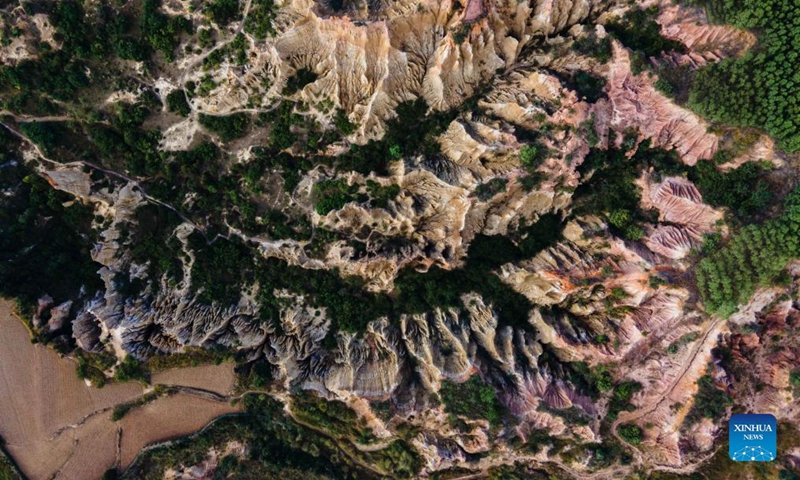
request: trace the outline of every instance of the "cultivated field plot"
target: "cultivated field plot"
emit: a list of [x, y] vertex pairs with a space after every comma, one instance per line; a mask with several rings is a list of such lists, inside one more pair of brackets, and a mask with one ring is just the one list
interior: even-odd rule
[[125, 416], [121, 422], [123, 431], [121, 451], [121, 464], [123, 468], [127, 467], [135, 458], [141, 448], [156, 441], [178, 438], [195, 432], [203, 427], [213, 419], [221, 415], [238, 411], [239, 407], [233, 407], [229, 404], [181, 394], [177, 394], [157, 401], [135, 410]]
[[154, 385], [159, 384], [176, 386], [186, 386], [209, 391], [223, 395], [228, 395], [232, 393], [235, 381], [234, 364], [230, 362], [226, 362], [219, 365], [207, 365], [189, 368], [182, 368], [172, 369], [156, 373], [152, 377], [151, 381]]
[[[136, 400], [144, 393], [144, 388], [138, 383], [110, 384], [101, 389], [90, 387], [76, 376], [74, 362], [41, 345], [32, 345], [25, 327], [11, 314], [11, 302], [0, 301], [0, 435], [5, 440], [7, 449], [29, 480], [50, 479], [88, 480], [99, 478], [108, 469], [115, 466], [125, 469], [144, 445], [189, 434], [201, 428], [217, 416], [238, 410], [225, 402], [217, 402], [183, 393], [161, 398], [131, 411], [119, 422], [110, 421], [111, 411], [115, 405]], [[179, 368], [161, 374], [163, 383], [187, 386], [226, 394], [233, 385], [232, 365]]]

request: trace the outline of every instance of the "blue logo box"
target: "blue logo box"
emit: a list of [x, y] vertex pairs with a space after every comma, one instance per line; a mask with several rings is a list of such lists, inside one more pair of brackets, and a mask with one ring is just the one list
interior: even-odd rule
[[767, 462], [775, 460], [777, 453], [777, 423], [775, 417], [770, 414], [734, 414], [729, 421], [729, 456], [733, 461], [752, 462]]

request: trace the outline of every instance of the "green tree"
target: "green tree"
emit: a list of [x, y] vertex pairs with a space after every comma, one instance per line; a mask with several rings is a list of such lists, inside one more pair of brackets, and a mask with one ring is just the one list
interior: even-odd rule
[[623, 440], [632, 445], [637, 445], [641, 443], [642, 437], [642, 432], [641, 428], [635, 425], [631, 424], [623, 424], [618, 427], [617, 431], [619, 435]]

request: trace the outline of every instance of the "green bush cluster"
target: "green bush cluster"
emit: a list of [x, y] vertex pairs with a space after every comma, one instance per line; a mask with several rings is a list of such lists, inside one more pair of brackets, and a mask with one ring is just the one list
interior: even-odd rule
[[0, 480], [23, 480], [23, 477], [19, 473], [17, 469], [3, 447], [4, 443], [2, 437], [0, 437]]
[[[158, 291], [161, 278], [165, 275], [174, 283], [181, 280], [183, 275], [182, 264], [179, 258], [182, 252], [180, 244], [174, 236], [174, 230], [179, 224], [181, 220], [175, 213], [170, 210], [146, 203], [137, 209], [134, 216], [136, 227], [130, 237], [129, 247], [134, 261], [142, 265], [147, 264], [148, 277], [152, 282], [153, 288]], [[117, 287], [123, 290], [134, 288], [129, 293], [136, 292], [135, 286], [129, 285], [124, 277], [119, 277]]]
[[306, 86], [316, 81], [318, 77], [318, 74], [307, 68], [299, 68], [288, 80], [282, 92], [283, 95], [288, 96], [292, 95], [301, 90]]
[[609, 36], [606, 36], [602, 39], [598, 37], [594, 30], [593, 30], [574, 41], [572, 47], [579, 53], [596, 58], [599, 62], [604, 64], [610, 60], [612, 56], [611, 40]]
[[800, 79], [797, 75], [797, 65], [800, 60], [800, 4], [793, 0], [696, 0], [698, 4], [705, 6], [714, 20], [731, 24], [739, 28], [755, 30], [758, 34], [758, 43], [752, 51], [739, 58], [734, 57], [707, 66], [699, 71], [689, 96], [689, 106], [712, 120], [738, 126], [762, 128], [777, 139], [780, 147], [791, 152], [800, 151]]
[[691, 332], [683, 335], [674, 342], [670, 344], [667, 348], [667, 353], [671, 354], [675, 354], [679, 352], [682, 348], [691, 343], [695, 341], [698, 337], [698, 332]]
[[683, 54], [687, 49], [682, 43], [664, 38], [661, 34], [661, 27], [655, 20], [658, 13], [658, 6], [653, 6], [646, 9], [638, 8], [631, 8], [622, 18], [613, 20], [605, 26], [606, 30], [618, 39], [624, 45], [649, 57], [656, 57], [662, 52], [675, 51]]
[[253, 253], [239, 241], [234, 239], [227, 241], [220, 239], [209, 244], [206, 239], [199, 233], [195, 232], [188, 237], [189, 246], [194, 251], [195, 261], [192, 271], [192, 290], [198, 294], [198, 299], [208, 304], [218, 302], [223, 305], [230, 305], [237, 304], [244, 286], [253, 282], [252, 271]]
[[383, 186], [376, 182], [371, 180], [366, 180], [366, 187], [370, 197], [370, 205], [375, 208], [387, 208], [390, 201], [394, 200], [400, 192], [400, 187], [396, 184], [391, 184], [387, 186]]
[[339, 400], [327, 400], [307, 391], [301, 391], [292, 396], [291, 409], [296, 418], [301, 421], [322, 429], [334, 436], [340, 438], [354, 439], [363, 444], [373, 443], [376, 439], [370, 428], [358, 416], [355, 411]]
[[482, 201], [488, 201], [498, 194], [505, 191], [508, 180], [501, 177], [496, 177], [484, 183], [479, 184], [472, 194]]
[[606, 84], [606, 80], [602, 77], [595, 75], [587, 70], [575, 70], [568, 74], [564, 74], [559, 76], [565, 86], [577, 93], [578, 98], [593, 103], [599, 100], [603, 95], [603, 90]]
[[239, 0], [209, 0], [204, 7], [204, 13], [215, 23], [222, 27], [226, 26], [231, 22], [238, 19], [240, 12]]
[[435, 112], [428, 113], [428, 104], [422, 99], [400, 103], [395, 109], [397, 116], [387, 121], [385, 134], [381, 140], [371, 140], [364, 145], [352, 145], [350, 151], [336, 158], [336, 164], [339, 169], [367, 174], [374, 172], [380, 175], [388, 174], [387, 166], [393, 160], [419, 154], [431, 157], [439, 153], [440, 147], [437, 139], [457, 115], [459, 111]]
[[642, 385], [638, 382], [634, 381], [626, 381], [618, 384], [614, 388], [608, 407], [607, 419], [613, 421], [617, 418], [619, 413], [623, 411], [632, 411], [636, 408], [630, 403], [630, 401], [635, 393], [643, 389]]
[[500, 425], [504, 409], [496, 397], [494, 388], [483, 383], [476, 374], [464, 383], [458, 383], [447, 381], [442, 382], [439, 395], [447, 413], [454, 417], [461, 416], [471, 419], [484, 419], [494, 426]]
[[174, 51], [180, 41], [180, 37], [182, 33], [192, 33], [192, 26], [191, 21], [184, 17], [172, 17], [160, 12], [161, 0], [143, 0], [140, 21], [140, 28], [142, 37], [150, 46], [154, 50], [160, 51], [167, 62], [171, 62], [174, 58]]
[[213, 132], [219, 137], [221, 141], [226, 142], [242, 137], [246, 134], [250, 123], [250, 119], [248, 115], [242, 112], [225, 116], [221, 116], [202, 114], [199, 115], [199, 123], [204, 127]]
[[277, 13], [277, 6], [273, 0], [252, 0], [251, 5], [244, 28], [247, 33], [249, 33], [259, 40], [263, 40], [275, 34], [275, 30], [273, 23]]
[[77, 362], [75, 373], [78, 378], [84, 380], [89, 380], [95, 388], [103, 388], [108, 380], [104, 372], [114, 366], [117, 361], [114, 355], [106, 352], [96, 353], [90, 353], [79, 350], [75, 355]]
[[592, 149], [578, 169], [584, 181], [576, 188], [574, 195], [574, 213], [579, 214], [604, 214], [613, 231], [630, 240], [637, 240], [642, 234], [640, 223], [652, 220], [653, 213], [641, 209], [641, 192], [634, 182], [642, 169], [662, 163], [662, 159], [671, 155], [662, 150], [650, 149], [646, 142], [639, 146], [634, 155], [629, 159], [623, 150], [611, 149], [606, 150]]
[[160, 385], [156, 385], [152, 391], [146, 393], [140, 398], [135, 401], [116, 405], [113, 409], [110, 418], [114, 422], [118, 421], [125, 417], [131, 410], [145, 405], [163, 396], [171, 394], [174, 389]]
[[717, 169], [712, 161], [700, 161], [695, 167], [688, 169], [688, 178], [694, 182], [703, 195], [704, 202], [719, 207], [728, 207], [739, 217], [750, 217], [762, 212], [773, 201], [769, 183], [765, 180], [765, 174], [771, 165], [752, 162], [746, 163], [734, 169], [723, 172]]
[[637, 445], [641, 443], [642, 439], [642, 432], [641, 428], [635, 425], [631, 424], [623, 424], [618, 427], [617, 431], [620, 437], [626, 442], [632, 445]]
[[167, 96], [167, 104], [169, 111], [176, 113], [186, 118], [191, 112], [191, 108], [186, 99], [186, 92], [182, 89], [178, 89], [171, 92]]
[[114, 377], [116, 381], [122, 382], [133, 381], [137, 381], [147, 383], [149, 375], [142, 363], [129, 354], [116, 368]]
[[722, 418], [727, 412], [728, 407], [733, 404], [733, 400], [729, 394], [715, 385], [714, 379], [709, 375], [704, 375], [697, 380], [698, 390], [694, 398], [694, 404], [686, 417], [686, 421], [689, 426], [705, 418], [709, 418], [716, 422]]
[[355, 195], [360, 187], [356, 184], [348, 185], [346, 181], [341, 179], [327, 179], [321, 181], [314, 185], [313, 191], [313, 195], [316, 200], [315, 211], [321, 215], [327, 215], [329, 212], [340, 209], [350, 202], [356, 200]]
[[69, 130], [66, 124], [59, 122], [46, 122], [33, 121], [20, 124], [19, 128], [22, 133], [39, 147], [45, 155], [50, 155], [54, 153], [56, 148], [63, 143], [65, 139], [69, 136]]

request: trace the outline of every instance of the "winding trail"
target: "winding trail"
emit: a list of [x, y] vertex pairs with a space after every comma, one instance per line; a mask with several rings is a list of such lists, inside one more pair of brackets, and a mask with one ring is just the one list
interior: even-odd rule
[[[686, 376], [697, 358], [706, 347], [711, 336], [720, 333], [719, 327], [724, 324], [725, 320], [714, 317], [703, 331], [700, 341], [695, 342], [691, 353], [681, 367], [681, 372], [658, 396], [657, 400], [642, 408], [625, 415], [621, 413], [612, 424], [611, 429], [612, 434], [619, 443], [631, 450], [635, 457], [637, 465], [644, 465], [644, 460], [642, 451], [622, 439], [617, 431], [620, 424], [633, 422], [657, 410]], [[681, 467], [673, 467], [657, 463], [655, 469], [673, 472], [678, 469], [681, 473], [691, 473], [701, 464], [713, 454], [692, 464]]]

